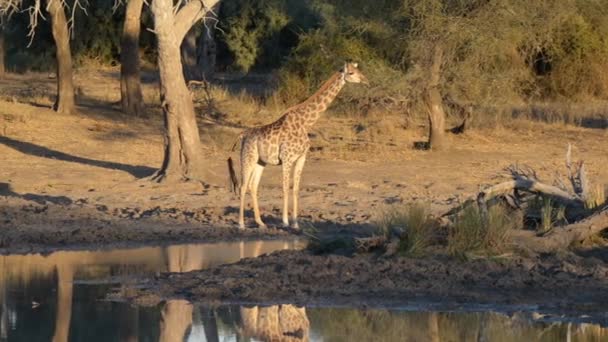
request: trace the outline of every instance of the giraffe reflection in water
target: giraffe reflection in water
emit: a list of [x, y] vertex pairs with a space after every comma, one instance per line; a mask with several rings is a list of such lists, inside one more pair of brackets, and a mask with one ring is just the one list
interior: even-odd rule
[[[309, 342], [310, 325], [305, 308], [287, 304], [282, 305], [239, 307], [238, 314], [223, 323], [231, 327], [238, 340], [248, 340], [252, 338], [256, 340], [278, 342]], [[198, 340], [196, 333], [192, 334], [193, 315], [193, 305], [186, 300], [169, 300], [163, 306], [161, 315], [160, 334], [159, 342], [180, 342], [186, 340]], [[201, 312], [206, 311], [200, 317], [200, 322], [194, 322], [202, 327], [205, 341], [218, 341], [228, 332], [219, 330], [217, 320], [218, 313], [212, 309], [201, 307]]]
[[265, 307], [257, 306], [240, 308], [241, 322], [241, 331], [245, 336], [257, 338], [266, 341], [288, 342], [305, 341], [309, 340], [310, 323], [306, 314], [306, 308], [287, 304], [288, 305], [277, 305]]

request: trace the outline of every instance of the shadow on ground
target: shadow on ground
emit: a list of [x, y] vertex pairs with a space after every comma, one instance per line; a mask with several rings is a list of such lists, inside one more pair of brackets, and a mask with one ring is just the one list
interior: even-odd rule
[[71, 199], [65, 196], [53, 196], [33, 194], [29, 193], [25, 194], [19, 194], [12, 191], [10, 184], [2, 182], [0, 182], [0, 196], [13, 197], [35, 202], [43, 205], [48, 202], [59, 205], [70, 205], [74, 202]]
[[22, 153], [38, 157], [53, 159], [109, 169], [114, 170], [118, 170], [126, 172], [138, 178], [150, 176], [156, 170], [153, 168], [140, 165], [132, 165], [93, 159], [76, 156], [31, 143], [17, 140], [4, 136], [0, 136], [0, 143], [6, 146], [14, 149]]

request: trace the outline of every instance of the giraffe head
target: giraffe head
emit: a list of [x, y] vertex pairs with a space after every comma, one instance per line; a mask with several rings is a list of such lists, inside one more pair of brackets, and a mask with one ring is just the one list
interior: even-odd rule
[[368, 85], [370, 84], [364, 74], [358, 69], [358, 63], [351, 63], [347, 62], [344, 66], [342, 70], [341, 70], [344, 75], [345, 82], [356, 83], [362, 83]]

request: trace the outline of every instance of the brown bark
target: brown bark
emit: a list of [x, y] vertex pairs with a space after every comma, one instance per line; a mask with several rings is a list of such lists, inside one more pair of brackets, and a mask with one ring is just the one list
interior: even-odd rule
[[437, 44], [434, 49], [431, 66], [430, 67], [430, 75], [429, 84], [425, 94], [425, 100], [428, 112], [429, 126], [429, 149], [439, 150], [444, 149], [446, 145], [445, 128], [445, 113], [443, 108], [442, 99], [439, 88], [441, 73], [441, 65], [443, 61], [443, 49]]
[[[158, 63], [160, 74], [160, 86], [161, 102], [165, 120], [165, 145], [164, 160], [161, 168], [151, 179], [158, 181], [165, 181], [194, 179], [207, 182], [211, 173], [205, 168], [198, 128], [196, 121], [194, 107], [183, 73], [174, 70], [182, 70], [180, 50], [181, 41], [185, 34], [181, 34], [178, 28], [183, 29], [183, 21], [186, 17], [183, 11], [197, 9], [190, 4], [199, 4], [199, 10], [203, 9], [198, 1], [193, 1], [184, 6], [174, 17], [172, 7], [174, 3], [170, 0], [154, 0], [150, 6], [155, 20], [155, 28], [158, 44]], [[202, 18], [203, 14], [198, 14], [198, 19]]]
[[67, 21], [63, 7], [59, 0], [47, 0], [47, 4], [46, 9], [49, 14], [51, 19], [52, 33], [56, 46], [57, 72], [57, 98], [53, 108], [57, 112], [66, 114], [73, 113], [75, 109], [74, 90], [72, 77], [73, 73], [72, 68], [72, 62]]
[[145, 114], [141, 87], [140, 76], [139, 46], [140, 26], [140, 20], [144, 0], [129, 0], [127, 4], [121, 44], [121, 102], [123, 112], [130, 115], [141, 116]]
[[181, 43], [188, 32], [192, 27], [195, 24], [206, 15], [209, 9], [216, 9], [220, 1], [221, 0], [207, 0], [203, 1], [190, 1], [179, 10], [175, 17], [175, 40]]

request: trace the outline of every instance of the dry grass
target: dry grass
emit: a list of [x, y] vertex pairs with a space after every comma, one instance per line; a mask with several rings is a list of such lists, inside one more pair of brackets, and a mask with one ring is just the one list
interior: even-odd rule
[[606, 187], [603, 185], [596, 184], [595, 186], [591, 188], [590, 192], [585, 204], [586, 208], [590, 209], [594, 209], [599, 207], [603, 205], [607, 202]]
[[394, 208], [383, 212], [376, 224], [376, 229], [379, 235], [383, 235], [390, 239], [392, 235], [396, 234], [400, 237], [399, 251], [405, 255], [414, 256], [422, 255], [431, 244], [436, 234], [436, 223], [433, 219], [430, 212], [430, 206], [420, 203], [414, 203], [400, 209]]
[[477, 206], [466, 206], [453, 225], [450, 229], [448, 237], [448, 249], [450, 254], [463, 257], [467, 257], [473, 255], [496, 255], [502, 253], [507, 249], [508, 231], [515, 227], [514, 221], [509, 216], [505, 208], [501, 205], [495, 205], [489, 208], [488, 224], [485, 224], [481, 214]]

